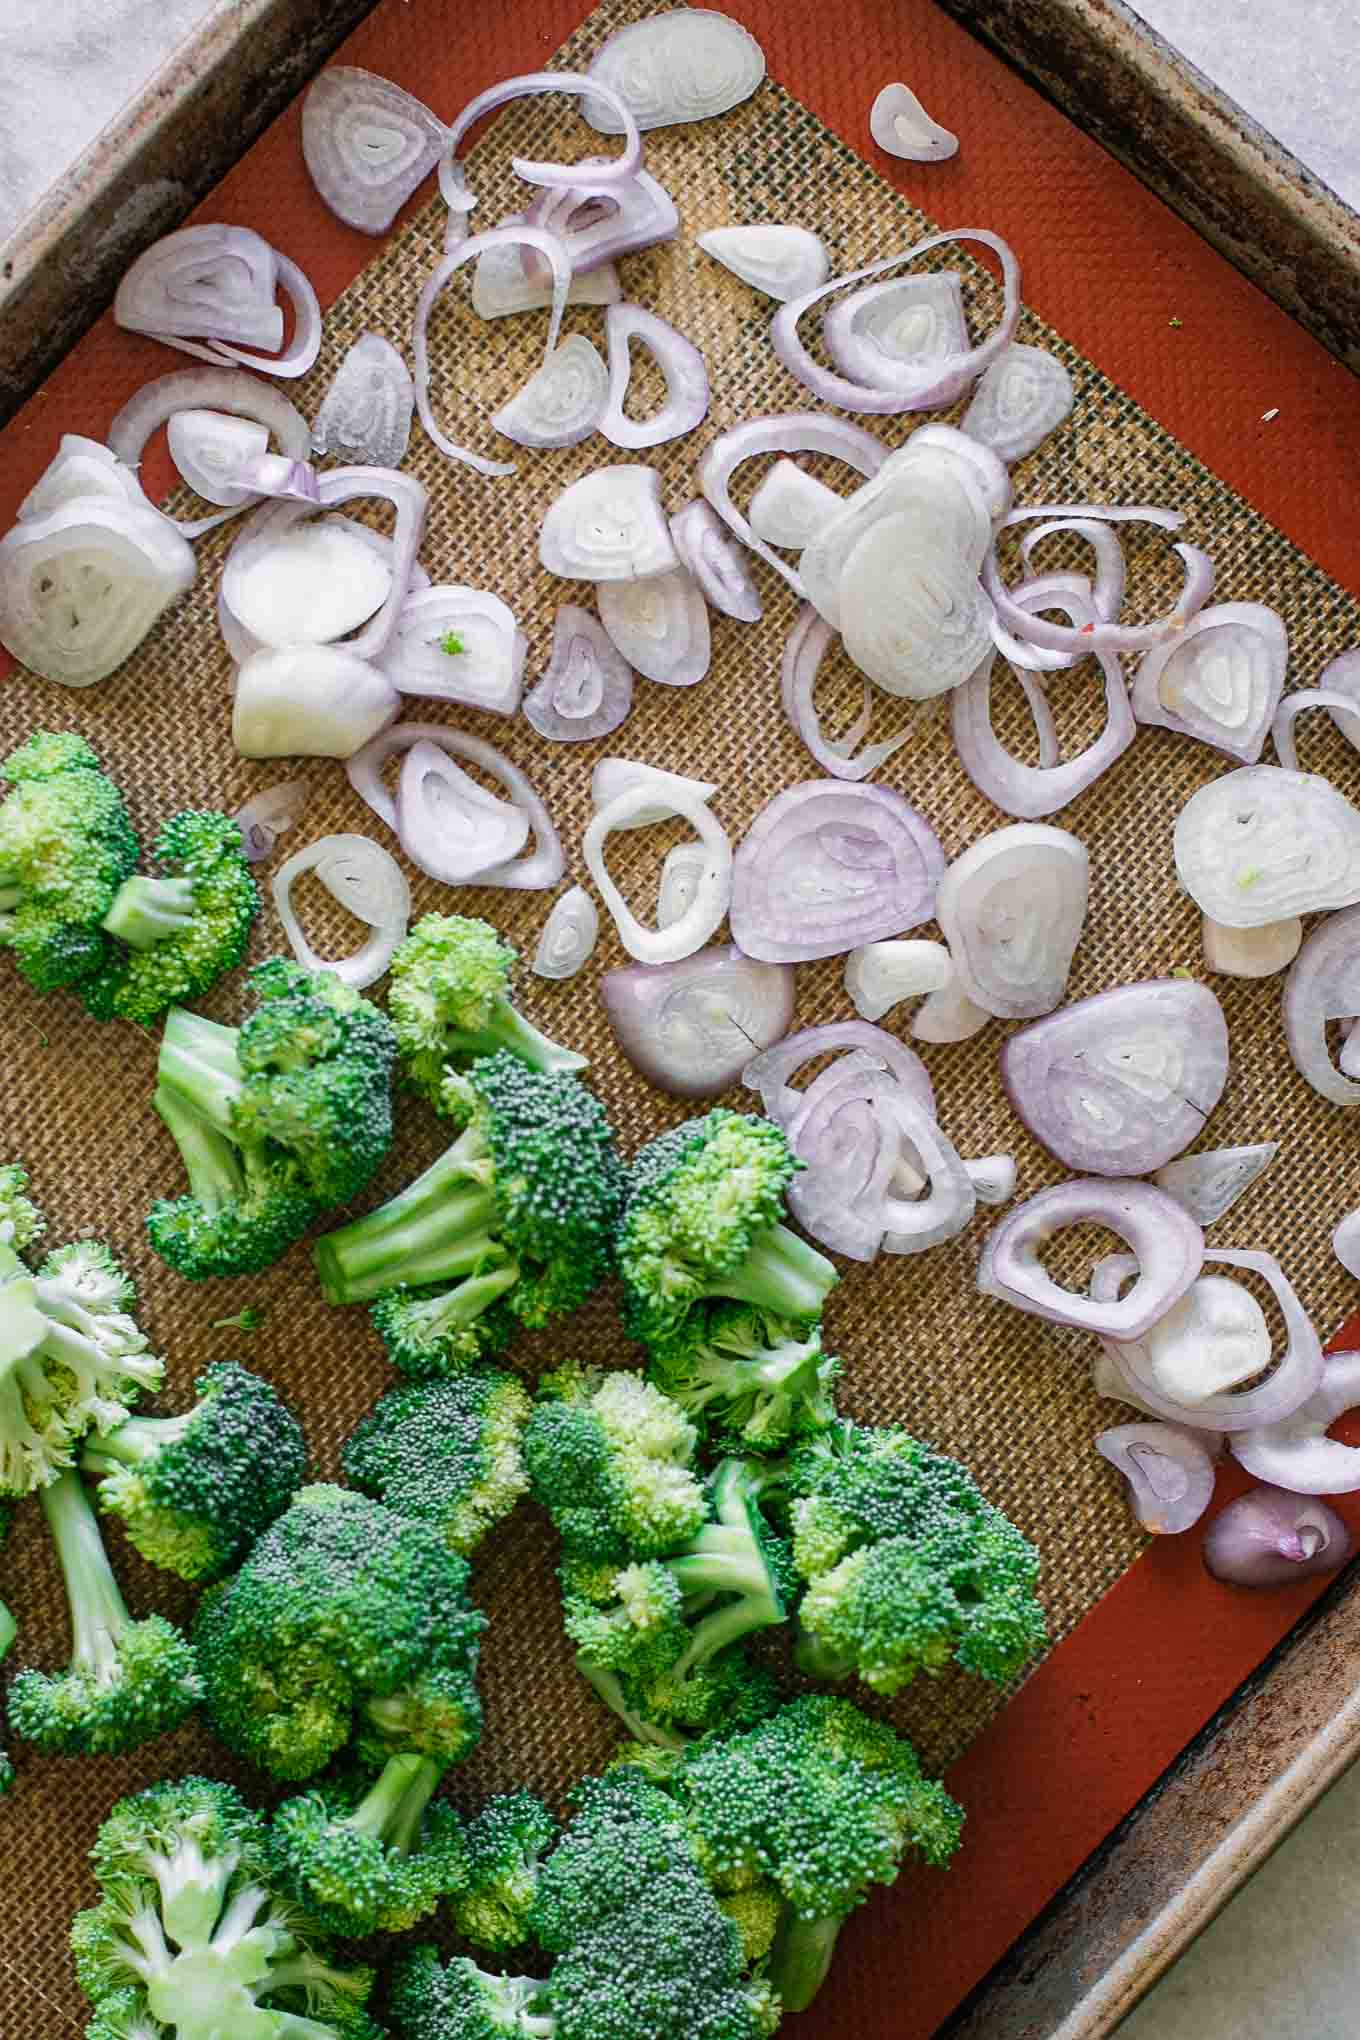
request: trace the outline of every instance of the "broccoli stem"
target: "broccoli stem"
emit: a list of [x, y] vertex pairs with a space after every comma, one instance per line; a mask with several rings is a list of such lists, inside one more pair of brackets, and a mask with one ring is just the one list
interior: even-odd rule
[[123, 881], [101, 923], [105, 931], [136, 949], [146, 950], [163, 940], [182, 933], [193, 917], [195, 900], [193, 880], [185, 877], [162, 878], [134, 875]]
[[523, 1017], [508, 1000], [501, 998], [494, 1002], [490, 1020], [485, 1028], [474, 1030], [448, 1029], [447, 1042], [449, 1054], [470, 1057], [489, 1056], [502, 1049], [509, 1051], [530, 1067], [543, 1073], [574, 1073], [589, 1066], [588, 1058], [553, 1041]]
[[240, 1075], [233, 1056], [231, 1069], [225, 1068], [208, 1054], [201, 1054], [172, 1040], [168, 1027], [158, 1058], [158, 1092], [168, 1092], [199, 1115], [208, 1126], [224, 1138], [231, 1135], [231, 1109], [241, 1093]]
[[712, 1481], [717, 1522], [701, 1528], [678, 1555], [665, 1563], [688, 1601], [714, 1595], [735, 1597], [703, 1617], [692, 1629], [690, 1643], [674, 1668], [674, 1677], [681, 1679], [745, 1634], [783, 1621], [786, 1610], [759, 1536], [753, 1497], [744, 1462], [730, 1458], [719, 1466]]
[[155, 1458], [166, 1448], [179, 1442], [189, 1431], [198, 1414], [196, 1408], [179, 1416], [165, 1418], [131, 1417], [106, 1435], [93, 1437], [86, 1443], [81, 1460], [82, 1471], [91, 1475], [102, 1475], [123, 1466], [136, 1468]]
[[850, 1677], [855, 1668], [853, 1658], [836, 1653], [823, 1641], [800, 1629], [795, 1649], [795, 1661], [797, 1666], [807, 1677], [823, 1683], [838, 1683]]
[[605, 1705], [616, 1715], [634, 1741], [680, 1754], [689, 1746], [684, 1738], [660, 1727], [629, 1709], [617, 1674], [595, 1663], [582, 1653], [577, 1653], [576, 1666]]
[[218, 1211], [243, 1195], [244, 1179], [233, 1144], [163, 1084], [154, 1092], [153, 1105], [175, 1141], [186, 1171], [192, 1196], [210, 1212]]
[[[470, 1324], [519, 1280], [520, 1270], [516, 1262], [506, 1259], [496, 1266], [458, 1282], [456, 1286], [415, 1304], [406, 1326], [413, 1336], [418, 1329], [430, 1342], [437, 1342], [442, 1335]], [[495, 1250], [495, 1242], [488, 1239], [488, 1250]]]
[[99, 1687], [112, 1684], [118, 1676], [118, 1647], [131, 1620], [108, 1559], [97, 1521], [78, 1474], [68, 1469], [40, 1491], [40, 1499], [62, 1571], [70, 1606], [73, 1641], [72, 1669], [88, 1672]]
[[421, 1286], [504, 1268], [510, 1258], [491, 1232], [498, 1215], [497, 1199], [490, 1185], [491, 1166], [482, 1137], [469, 1129], [406, 1189], [377, 1210], [317, 1241], [315, 1257], [324, 1295], [332, 1305], [363, 1301], [398, 1286]]
[[431, 1759], [414, 1754], [400, 1754], [389, 1758], [374, 1785], [341, 1825], [383, 1842], [391, 1850], [405, 1856], [417, 1843], [424, 1811], [442, 1775], [442, 1767]]
[[811, 2004], [826, 1978], [844, 1918], [839, 1914], [807, 1919], [789, 1910], [784, 1916], [770, 1958], [770, 1980], [786, 2012], [800, 2012]]
[[704, 1293], [745, 1302], [774, 1315], [798, 1319], [819, 1317], [826, 1296], [838, 1279], [836, 1269], [829, 1259], [780, 1223], [758, 1234], [742, 1264], [728, 1275], [708, 1285]]

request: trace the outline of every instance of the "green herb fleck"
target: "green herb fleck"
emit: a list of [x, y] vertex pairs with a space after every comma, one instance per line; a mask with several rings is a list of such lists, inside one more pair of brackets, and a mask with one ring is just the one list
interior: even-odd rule
[[1177, 316], [1173, 316], [1168, 320], [1168, 324], [1171, 329], [1181, 329], [1183, 326], [1183, 320]]
[[246, 1306], [236, 1315], [213, 1321], [212, 1328], [233, 1328], [247, 1334], [252, 1334], [260, 1329], [264, 1323], [267, 1315], [267, 1306]]
[[454, 630], [448, 630], [440, 640], [440, 648], [447, 656], [458, 656], [465, 652], [465, 645], [460, 635]]

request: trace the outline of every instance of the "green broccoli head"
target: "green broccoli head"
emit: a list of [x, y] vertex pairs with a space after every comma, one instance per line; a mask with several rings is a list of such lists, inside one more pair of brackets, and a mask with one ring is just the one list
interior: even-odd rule
[[535, 1977], [503, 1976], [484, 1972], [468, 1958], [455, 1958], [444, 1966], [434, 1945], [422, 1945], [404, 1952], [395, 1965], [389, 1985], [390, 2008], [400, 2040], [551, 2040], [556, 2027], [547, 2009], [544, 1983]]
[[526, 1790], [490, 1799], [465, 1830], [466, 1883], [453, 1897], [452, 1916], [457, 1933], [464, 1939], [492, 1953], [503, 1954], [524, 1944], [529, 1937], [529, 1916], [536, 1898], [542, 1861], [557, 1839], [558, 1825], [546, 1806]]
[[39, 993], [78, 983], [102, 968], [114, 947], [100, 924], [122, 882], [135, 868], [139, 848], [121, 792], [101, 769], [97, 755], [83, 739], [71, 733], [39, 731], [0, 764], [0, 779], [13, 789], [0, 804], [0, 943], [12, 949], [20, 972]]
[[586, 1559], [622, 1565], [635, 1558], [657, 1557], [681, 1545], [699, 1529], [707, 1514], [706, 1497], [694, 1468], [697, 1431], [680, 1407], [635, 1373], [584, 1369], [571, 1362], [541, 1378], [538, 1402], [525, 1434], [524, 1451], [533, 1497], [548, 1511], [569, 1553]]
[[189, 1177], [189, 1194], [155, 1204], [147, 1222], [155, 1251], [189, 1279], [256, 1272], [274, 1263], [320, 1213], [357, 1195], [377, 1169], [392, 1139], [390, 1080], [395, 1038], [384, 1014], [329, 972], [310, 973], [290, 962], [274, 958], [250, 974], [256, 1009], [236, 1031], [176, 1007], [167, 1016], [159, 1060], [156, 1105], [177, 1143]]
[[721, 1297], [751, 1304], [777, 1318], [814, 1321], [837, 1277], [833, 1264], [782, 1224], [786, 1187], [800, 1166], [780, 1128], [768, 1120], [719, 1108], [659, 1136], [640, 1151], [630, 1168], [615, 1250], [624, 1287], [624, 1319], [629, 1333], [650, 1347], [675, 1335], [692, 1309], [707, 1298]]
[[282, 2040], [286, 2034], [314, 2040], [382, 2040], [363, 2009], [374, 1980], [368, 1970], [337, 1968], [317, 1926], [277, 1890], [265, 1824], [230, 1787], [197, 1776], [153, 1787], [117, 1803], [100, 1829], [91, 1857], [101, 1894], [98, 1905], [76, 1915], [70, 1936], [79, 1982], [96, 2010], [89, 2032], [103, 2040], [172, 2040], [175, 2035], [230, 2035], [232, 2040]]
[[770, 1976], [788, 2011], [805, 2009], [824, 1978], [840, 1923], [867, 1896], [872, 1884], [893, 1882], [910, 1847], [936, 1866], [947, 1864], [958, 1843], [963, 1814], [939, 1784], [923, 1776], [911, 1745], [846, 1701], [820, 1696], [794, 1700], [752, 1730], [696, 1747], [675, 1770], [670, 1789], [684, 1808], [689, 1841], [708, 1880], [719, 1893], [778, 1893], [783, 1909]]
[[440, 1530], [451, 1549], [468, 1557], [495, 1523], [508, 1514], [528, 1487], [521, 1440], [532, 1410], [529, 1396], [515, 1376], [479, 1369], [442, 1381], [401, 1387], [385, 1395], [357, 1427], [343, 1449], [343, 1466], [351, 1483], [396, 1511]]
[[485, 920], [430, 914], [419, 920], [394, 954], [390, 968], [388, 1006], [396, 1029], [400, 1061], [406, 1078], [437, 1111], [456, 1114], [443, 1088], [447, 1070], [505, 1050], [540, 1072], [573, 1072], [587, 1067], [587, 1059], [550, 1041], [518, 1013], [508, 999], [516, 953]]
[[343, 1776], [281, 1804], [274, 1816], [271, 1840], [279, 1886], [328, 1932], [350, 1936], [404, 1931], [428, 1916], [446, 1896], [463, 1889], [467, 1875], [462, 1823], [449, 1803], [430, 1803], [443, 1771], [439, 1764], [414, 1754], [390, 1757], [375, 1782]]
[[793, 1438], [817, 1432], [835, 1420], [832, 1388], [840, 1370], [840, 1361], [822, 1351], [819, 1323], [777, 1318], [753, 1305], [733, 1302], [715, 1302], [694, 1307], [672, 1333], [653, 1344], [649, 1351], [649, 1379], [702, 1426], [710, 1440], [732, 1451], [776, 1452]]
[[435, 1530], [340, 1487], [303, 1488], [286, 1511], [260, 1538], [236, 1573], [202, 1599], [195, 1631], [209, 1714], [227, 1746], [283, 1779], [305, 1779], [320, 1771], [351, 1742], [362, 1761], [382, 1765], [390, 1754], [426, 1755], [445, 1765], [463, 1757], [478, 1739], [482, 1719], [474, 1677], [484, 1617], [467, 1603], [468, 1568]]
[[194, 1384], [199, 1401], [185, 1414], [173, 1418], [133, 1417], [86, 1446], [81, 1465], [85, 1473], [101, 1476], [98, 1492], [100, 1509], [121, 1518], [131, 1542], [149, 1562], [189, 1580], [207, 1580], [225, 1571], [287, 1507], [303, 1476], [307, 1456], [301, 1427], [270, 1383], [232, 1362], [211, 1366]]
[[0, 1166], [0, 1244], [6, 1245], [17, 1255], [21, 1255], [38, 1242], [46, 1231], [46, 1218], [42, 1211], [27, 1195], [31, 1178], [27, 1169], [21, 1162]]
[[259, 891], [249, 869], [239, 826], [232, 818], [216, 811], [184, 811], [163, 825], [153, 845], [153, 858], [168, 876], [132, 875], [121, 885], [101, 923], [106, 933], [115, 939], [105, 965], [80, 987], [88, 1011], [98, 1019], [123, 1018], [150, 1025], [169, 1007], [198, 999], [242, 960], [259, 904]]
[[66, 1584], [73, 1637], [72, 1661], [62, 1673], [23, 1670], [11, 1688], [10, 1719], [17, 1732], [52, 1754], [95, 1754], [127, 1751], [179, 1724], [199, 1701], [201, 1686], [192, 1646], [170, 1622], [157, 1614], [134, 1622], [122, 1598], [79, 1476], [68, 1471], [43, 1488], [40, 1497]]
[[796, 1566], [808, 1584], [800, 1610], [800, 1664], [815, 1677], [844, 1678], [856, 1673], [873, 1691], [892, 1696], [920, 1673], [936, 1673], [951, 1662], [1000, 1684], [1014, 1676], [1044, 1645], [1046, 1622], [1035, 1592], [1040, 1555], [1003, 1515], [984, 1500], [967, 1469], [899, 1430], [841, 1423], [795, 1453], [783, 1480], [793, 1488], [788, 1507]]
[[458, 1372], [480, 1351], [494, 1351], [505, 1343], [507, 1323], [536, 1329], [580, 1307], [609, 1269], [611, 1235], [619, 1203], [621, 1176], [607, 1118], [597, 1099], [572, 1076], [537, 1073], [504, 1051], [476, 1062], [465, 1075], [446, 1078], [445, 1093], [465, 1129], [453, 1145], [407, 1189], [378, 1210], [319, 1240], [314, 1252], [324, 1294], [331, 1303], [346, 1304], [397, 1293], [375, 1316], [395, 1363], [421, 1379]]

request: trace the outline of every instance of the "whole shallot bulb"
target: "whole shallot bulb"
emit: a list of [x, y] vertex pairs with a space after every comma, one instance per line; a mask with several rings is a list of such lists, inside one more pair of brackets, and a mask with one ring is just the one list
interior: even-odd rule
[[1205, 1533], [1203, 1548], [1205, 1566], [1215, 1578], [1234, 1585], [1262, 1589], [1278, 1587], [1337, 1570], [1351, 1557], [1356, 1545], [1348, 1526], [1334, 1510], [1317, 1497], [1296, 1495], [1278, 1487], [1260, 1485], [1231, 1503], [1215, 1518]]

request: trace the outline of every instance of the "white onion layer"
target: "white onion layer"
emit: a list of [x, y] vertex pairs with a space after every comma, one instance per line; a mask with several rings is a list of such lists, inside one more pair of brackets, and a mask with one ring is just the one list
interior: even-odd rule
[[[738, 22], [712, 10], [682, 8], [646, 18], [612, 34], [594, 58], [588, 76], [610, 87], [624, 101], [641, 131], [720, 116], [752, 95], [765, 77], [765, 59], [759, 43]], [[616, 115], [604, 100], [586, 99], [583, 115], [600, 132], [613, 135], [622, 131]]]
[[935, 121], [927, 112], [914, 92], [902, 82], [892, 82], [880, 89], [873, 102], [869, 118], [870, 134], [875, 143], [891, 156], [918, 163], [946, 161], [958, 153], [959, 138]]

